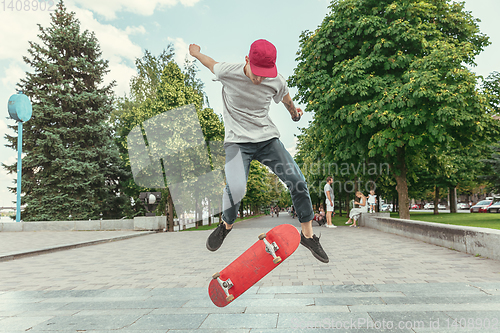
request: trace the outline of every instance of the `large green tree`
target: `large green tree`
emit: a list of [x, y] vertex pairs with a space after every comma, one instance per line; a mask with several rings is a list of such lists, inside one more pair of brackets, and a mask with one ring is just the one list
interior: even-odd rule
[[372, 158], [390, 163], [397, 185], [401, 218], [409, 218], [408, 178], [414, 174], [415, 159], [425, 156], [427, 149], [437, 143], [459, 149], [465, 149], [476, 140], [492, 138], [492, 120], [486, 109], [485, 97], [476, 90], [477, 78], [466, 66], [474, 64], [474, 58], [489, 44], [488, 37], [480, 33], [477, 19], [464, 10], [463, 3], [450, 3], [444, 0], [413, 0], [401, 1], [379, 0], [340, 0], [331, 2], [330, 12], [316, 31], [303, 33], [300, 38], [299, 63], [290, 82], [299, 89], [298, 98], [307, 105], [306, 111], [314, 111], [313, 129], [322, 140], [317, 145], [317, 149], [332, 152], [332, 159], [354, 161]]
[[[105, 85], [102, 80], [108, 71], [108, 61], [102, 59], [99, 43], [93, 32], [81, 31], [79, 22], [73, 12], [68, 12], [61, 0], [51, 18], [50, 27], [39, 26], [41, 44], [30, 41], [29, 57], [24, 57], [24, 61], [33, 69], [33, 73], [28, 73], [18, 86], [31, 100], [33, 107], [33, 117], [24, 125], [23, 136], [23, 152], [27, 155], [23, 158], [22, 183], [23, 201], [27, 206], [23, 213], [23, 220], [32, 221], [79, 219], [120, 218], [123, 199], [119, 194], [119, 181], [126, 175], [120, 167], [119, 151], [112, 139], [110, 126], [108, 122], [112, 103], [112, 90], [114, 83]], [[17, 149], [16, 137], [7, 136], [8, 146]], [[16, 171], [15, 165], [11, 165], [6, 167], [11, 173]]]
[[[156, 57], [147, 50], [142, 58], [136, 60], [137, 75], [132, 78], [130, 84], [130, 97], [124, 97], [120, 99], [113, 114], [113, 120], [116, 133], [115, 137], [121, 152], [121, 156], [128, 170], [130, 170], [130, 160], [127, 142], [127, 137], [132, 129], [137, 126], [142, 126], [147, 120], [181, 106], [192, 104], [196, 107], [197, 120], [200, 124], [207, 147], [220, 150], [218, 146], [214, 147], [210, 142], [222, 142], [224, 135], [224, 128], [220, 117], [216, 115], [212, 109], [202, 107], [205, 96], [203, 92], [203, 85], [200, 80], [196, 78], [196, 66], [191, 63], [186, 63], [183, 72], [173, 59], [174, 55], [174, 48], [170, 45]], [[162, 199], [157, 210], [158, 215], [162, 214], [167, 210], [169, 218], [169, 223], [171, 227], [174, 214], [172, 197], [169, 189], [161, 189]], [[127, 194], [134, 198], [136, 203], [140, 192], [158, 190], [154, 187], [148, 188], [137, 185], [135, 180], [131, 177], [125, 180]], [[211, 167], [216, 168], [224, 165], [220, 160], [220, 153], [216, 156], [211, 152]], [[134, 206], [131, 215], [142, 214], [141, 204]], [[183, 173], [188, 170], [189, 159], [183, 162], [179, 161], [179, 168], [184, 168]], [[185, 125], [179, 127], [176, 133], [180, 135], [191, 128]], [[200, 188], [204, 186], [213, 188], [213, 184], [199, 184]], [[178, 120], [171, 126], [178, 126], [182, 123]], [[165, 145], [171, 145], [173, 142], [165, 142]], [[194, 157], [199, 160], [200, 156]]]

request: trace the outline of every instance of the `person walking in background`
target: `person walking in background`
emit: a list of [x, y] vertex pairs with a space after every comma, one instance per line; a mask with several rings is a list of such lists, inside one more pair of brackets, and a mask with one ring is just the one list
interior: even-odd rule
[[349, 214], [349, 220], [345, 223], [350, 225], [351, 221], [354, 221], [350, 227], [357, 227], [357, 221], [361, 215], [361, 213], [366, 213], [368, 209], [367, 199], [365, 195], [359, 191], [357, 191], [355, 195], [359, 198], [359, 202], [355, 201], [354, 200], [354, 204], [360, 206], [356, 208], [356, 207], [352, 208]]
[[325, 202], [326, 208], [326, 218], [327, 224], [326, 222], [325, 227], [330, 228], [336, 228], [336, 227], [332, 222], [332, 212], [334, 217], [334, 193], [332, 188], [331, 185], [333, 183], [333, 179], [330, 175], [329, 177], [327, 177], [326, 183], [324, 187], [324, 191], [326, 198]]

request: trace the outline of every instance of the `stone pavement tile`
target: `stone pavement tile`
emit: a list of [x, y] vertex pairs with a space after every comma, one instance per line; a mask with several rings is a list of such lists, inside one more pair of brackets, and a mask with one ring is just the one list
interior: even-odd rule
[[139, 330], [137, 331], [156, 329], [167, 329], [165, 330], [174, 329], [195, 329], [199, 327], [207, 317], [207, 314], [193, 314], [171, 315], [168, 314], [164, 315], [154, 315], [150, 314], [142, 317], [127, 328], [127, 329], [132, 330]]
[[98, 315], [94, 316], [73, 316], [55, 317], [45, 321], [33, 327], [33, 330], [48, 331], [46, 330], [55, 331], [61, 330], [62, 331], [70, 329], [76, 331], [103, 330], [117, 330], [131, 325], [137, 321], [141, 316], [139, 315], [117, 315], [113, 316], [109, 315]]
[[341, 293], [346, 293], [350, 292], [355, 293], [364, 292], [362, 293], [378, 292], [379, 290], [375, 287], [372, 285], [335, 285], [331, 286], [323, 286], [321, 287], [324, 293], [335, 293], [333, 294]]
[[[88, 330], [84, 331], [66, 330], [49, 331], [47, 330], [30, 330], [29, 333], [48, 333], [52, 332], [57, 333], [116, 333], [166, 333], [167, 331], [165, 330], [140, 330], [142, 331], [134, 330], [121, 329], [117, 330]], [[14, 333], [27, 333], [25, 332], [11, 332]]]
[[106, 291], [100, 290], [57, 290], [53, 291], [47, 291], [39, 292], [38, 295], [39, 298], [48, 298], [52, 299], [57, 298], [77, 298], [94, 297], [99, 296], [105, 292]]
[[297, 329], [320, 328], [324, 330], [333, 329], [337, 329], [343, 331], [350, 331], [351, 329], [366, 328], [368, 324], [373, 324], [373, 321], [367, 313], [344, 313], [340, 312], [334, 313], [302, 313], [280, 313], [278, 321], [277, 329]]
[[15, 253], [64, 245], [98, 240], [132, 235], [147, 234], [144, 232], [140, 232], [128, 230], [129, 231], [51, 231], [29, 232], [0, 232], [0, 256]]
[[402, 329], [413, 329], [413, 330], [425, 328], [432, 328], [440, 323], [451, 319], [446, 313], [437, 311], [406, 312], [402, 311], [398, 312], [370, 312], [368, 313], [375, 323], [380, 323], [382, 328], [393, 329], [391, 328]]
[[423, 283], [419, 284], [381, 284], [373, 285], [380, 291], [399, 291], [409, 296], [415, 296], [431, 294], [455, 294], [459, 293], [464, 294], [464, 293], [471, 294], [485, 294], [479, 290], [479, 289], [468, 283]]
[[142, 296], [144, 297], [136, 296], [129, 297], [125, 296], [123, 297], [77, 297], [79, 298], [72, 297], [50, 298], [44, 299], [39, 302], [42, 303], [65, 303], [65, 304], [77, 302], [83, 303], [94, 302], [98, 303], [101, 302], [112, 302], [116, 301], [131, 302], [140, 302], [144, 301], [148, 299], [152, 299], [152, 297]]
[[278, 294], [276, 293], [283, 294], [302, 294], [319, 293], [323, 292], [320, 286], [287, 286], [285, 287], [260, 287], [258, 291], [258, 294]]
[[446, 313], [451, 319], [439, 323], [441, 328], [448, 329], [455, 329], [455, 331], [481, 331], [479, 332], [488, 331], [500, 332], [500, 311], [491, 311], [487, 309], [481, 311], [446, 311]]
[[[400, 292], [363, 292], [359, 293], [349, 292], [334, 293], [334, 297], [355, 298], [361, 297], [365, 298], [372, 297], [376, 298], [391, 297], [404, 297], [405, 295]], [[320, 298], [332, 298], [333, 295], [330, 293], [325, 293], [317, 294], [314, 293], [310, 294], [276, 294], [275, 298], [285, 299], [304, 298], [309, 298], [311, 297], [315, 299]]]
[[[168, 333], [248, 333], [252, 331], [249, 329], [206, 329], [186, 330], [177, 330], [173, 329], [175, 330], [169, 330]], [[125, 332], [128, 333], [137, 333], [137, 331], [135, 332]]]
[[51, 319], [51, 315], [46, 317], [10, 317], [0, 320], [0, 332], [12, 333], [14, 331], [28, 331], [33, 327], [50, 319]]
[[413, 312], [434, 311], [438, 312], [455, 311], [479, 311], [483, 310], [500, 311], [500, 304], [494, 303], [485, 305], [483, 304], [455, 304], [401, 304], [379, 305], [359, 305], [349, 306], [349, 310], [354, 313], [357, 312], [362, 312], [362, 313], [371, 311], [378, 312], [392, 312], [396, 313], [401, 312]]
[[245, 314], [254, 313], [264, 313], [275, 314], [279, 312], [280, 315], [287, 313], [340, 313], [338, 312], [348, 313], [350, 312], [348, 306], [297, 306], [287, 306], [279, 308], [275, 306], [260, 306], [258, 307], [249, 307], [245, 309]]
[[276, 328], [277, 323], [278, 319], [278, 313], [272, 314], [210, 314], [202, 324], [200, 328], [207, 329], [234, 329], [249, 328], [247, 329], [256, 328]]
[[63, 310], [63, 307], [67, 304], [61, 303], [46, 304], [38, 302], [39, 303], [0, 303], [0, 312], [5, 311], [40, 311], [47, 310], [45, 311], [52, 310]]
[[359, 333], [389, 333], [387, 332], [394, 333], [414, 333], [414, 330], [400, 330], [374, 329], [370, 328], [366, 329], [350, 329], [346, 330], [338, 329], [327, 330], [324, 328], [315, 328], [293, 329], [288, 328], [286, 329], [276, 329], [270, 330], [252, 329], [249, 333], [304, 333], [329, 332], [331, 331], [336, 332]]
[[254, 329], [250, 330], [250, 333], [310, 333], [325, 332], [325, 329], [321, 328], [313, 328], [297, 329], [293, 329], [287, 328], [285, 329]]
[[172, 299], [156, 300], [152, 301], [148, 300], [140, 301], [121, 301], [118, 300], [111, 302], [76, 302], [70, 303], [60, 308], [62, 310], [97, 310], [120, 309], [149, 309], [166, 308], [170, 307], [177, 308], [182, 307], [189, 299]]
[[[232, 304], [225, 307], [220, 308], [215, 306], [212, 303], [210, 307], [194, 307], [186, 308], [188, 307], [178, 308], [165, 308], [155, 309], [150, 312], [150, 314], [155, 315], [160, 315], [169, 314], [173, 315], [192, 314], [205, 314], [209, 313], [216, 314], [238, 314], [247, 313], [248, 308], [244, 305], [240, 306], [232, 305]], [[265, 312], [259, 312], [262, 313], [267, 313]]]
[[384, 304], [383, 300], [378, 297], [330, 297], [328, 298], [326, 297], [316, 298], [315, 302], [316, 306], [322, 306], [343, 305], [348, 306], [361, 305], [365, 305]]
[[128, 315], [139, 316], [141, 317], [145, 315], [149, 314], [154, 310], [150, 309], [101, 309], [97, 310], [80, 310], [72, 316], [98, 316], [102, 315], [103, 316]]
[[48, 309], [50, 310], [27, 311], [23, 311], [18, 313], [12, 316], [19, 317], [46, 317], [65, 316], [70, 316], [75, 315], [81, 312], [80, 310], [52, 310]]
[[485, 294], [483, 295], [453, 295], [445, 296], [441, 295], [437, 296], [419, 296], [397, 297], [384, 298], [383, 301], [387, 304], [486, 304], [495, 303], [500, 304], [500, 296], [490, 296]]
[[10, 292], [5, 292], [1, 294], [0, 295], [0, 303], [7, 301], [11, 302], [12, 300], [16, 300], [29, 299], [30, 301], [37, 298], [42, 299], [45, 292], [43, 291], [12, 291]]

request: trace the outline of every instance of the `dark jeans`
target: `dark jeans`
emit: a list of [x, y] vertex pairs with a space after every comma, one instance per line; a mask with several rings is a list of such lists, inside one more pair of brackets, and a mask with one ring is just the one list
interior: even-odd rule
[[248, 179], [250, 164], [252, 160], [256, 160], [269, 167], [286, 185], [290, 191], [293, 203], [299, 219], [301, 223], [308, 222], [313, 219], [314, 214], [308, 188], [304, 176], [290, 154], [284, 147], [279, 139], [276, 138], [258, 143], [224, 143], [226, 158], [225, 171], [227, 184], [223, 196], [223, 212], [222, 219], [229, 224], [233, 224], [237, 216], [240, 203], [246, 192], [246, 184]]

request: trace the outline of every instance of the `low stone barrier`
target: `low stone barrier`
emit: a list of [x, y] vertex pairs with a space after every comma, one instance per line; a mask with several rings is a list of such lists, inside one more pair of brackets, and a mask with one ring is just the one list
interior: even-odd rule
[[[44, 231], [107, 231], [130, 230], [142, 231], [161, 230], [166, 229], [167, 225], [166, 216], [139, 216], [132, 219], [106, 220], [74, 221], [61, 221], [17, 222], [0, 222], [0, 232]], [[182, 230], [196, 226], [194, 219], [174, 219], [174, 231]], [[205, 218], [201, 224], [205, 225], [209, 224], [208, 218]], [[212, 223], [218, 223], [218, 217], [212, 217]]]
[[479, 255], [483, 257], [500, 260], [500, 230], [444, 224], [411, 220], [391, 218], [389, 213], [363, 213], [359, 221], [359, 225], [376, 229], [385, 232], [416, 239], [428, 243], [445, 247], [473, 255]]

